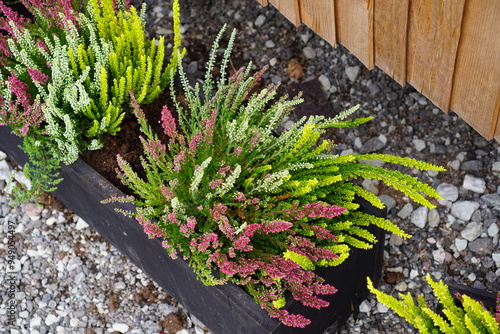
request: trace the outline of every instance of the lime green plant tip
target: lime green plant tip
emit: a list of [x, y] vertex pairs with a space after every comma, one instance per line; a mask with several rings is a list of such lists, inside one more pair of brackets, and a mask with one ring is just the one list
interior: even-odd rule
[[404, 295], [400, 293], [400, 300], [395, 298], [376, 289], [368, 277], [368, 288], [371, 293], [375, 294], [377, 300], [393, 310], [401, 317], [410, 323], [422, 334], [436, 334], [440, 333], [451, 334], [474, 334], [478, 333], [491, 334], [495, 334], [500, 333], [500, 324], [497, 322], [493, 313], [486, 310], [482, 304], [466, 295], [461, 296], [462, 307], [456, 305], [447, 285], [443, 281], [435, 282], [428, 273], [425, 278], [433, 290], [435, 295], [443, 307], [442, 315], [438, 314], [429, 308], [422, 295], [418, 295], [416, 304], [410, 293]]

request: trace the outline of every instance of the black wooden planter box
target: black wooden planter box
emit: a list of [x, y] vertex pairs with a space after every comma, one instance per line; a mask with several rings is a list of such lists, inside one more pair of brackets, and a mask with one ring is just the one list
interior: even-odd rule
[[[53, 194], [69, 208], [81, 217], [123, 254], [146, 273], [164, 289], [216, 334], [251, 333], [255, 334], [276, 333], [304, 333], [311, 334], [329, 332], [334, 332], [340, 328], [368, 294], [365, 277], [369, 276], [373, 282], [380, 282], [385, 232], [377, 228], [371, 230], [380, 242], [370, 250], [353, 250], [351, 256], [340, 266], [323, 270], [319, 274], [339, 290], [336, 294], [323, 297], [331, 303], [329, 307], [318, 310], [303, 306], [294, 300], [288, 300], [286, 308], [292, 313], [300, 313], [313, 321], [304, 329], [293, 328], [281, 325], [276, 319], [272, 319], [239, 287], [233, 284], [211, 287], [204, 286], [183, 259], [172, 260], [162, 247], [159, 239], [148, 239], [142, 228], [134, 219], [126, 217], [114, 211], [115, 204], [103, 205], [101, 201], [113, 195], [122, 195], [120, 191], [80, 159], [72, 165], [61, 167], [64, 179]], [[22, 166], [27, 160], [26, 155], [19, 149], [20, 139], [10, 133], [10, 128], [0, 126], [0, 148]], [[378, 216], [386, 216], [385, 210], [381, 210], [365, 205], [365, 211]], [[121, 207], [132, 211], [134, 206], [126, 204]]]

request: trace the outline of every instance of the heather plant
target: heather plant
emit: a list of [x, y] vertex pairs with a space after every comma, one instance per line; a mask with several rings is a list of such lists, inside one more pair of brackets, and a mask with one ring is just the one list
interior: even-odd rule
[[365, 227], [375, 225], [404, 237], [409, 236], [391, 222], [359, 211], [354, 197], [360, 196], [380, 208], [385, 206], [376, 196], [351, 182], [352, 179], [365, 178], [379, 179], [401, 191], [418, 203], [433, 207], [426, 196], [439, 197], [438, 193], [415, 178], [397, 171], [362, 163], [361, 160], [382, 160], [424, 170], [443, 170], [443, 168], [412, 159], [383, 154], [370, 154], [339, 156], [331, 153], [334, 143], [320, 138], [327, 128], [359, 125], [372, 119], [344, 120], [358, 108], [347, 111], [332, 119], [316, 116], [302, 119], [291, 128], [277, 136], [275, 130], [284, 118], [302, 99], [277, 96], [278, 84], [254, 92], [264, 73], [265, 68], [250, 76], [251, 64], [226, 79], [226, 70], [235, 35], [234, 31], [221, 61], [220, 79], [215, 80], [212, 74], [223, 29], [215, 41], [207, 67], [204, 84], [190, 88], [183, 70], [179, 68], [185, 98], [182, 103], [175, 101], [176, 118], [166, 105], [161, 111], [162, 134], [156, 134], [148, 124], [147, 118], [134, 98], [132, 104], [142, 132], [140, 138], [145, 152], [141, 158], [143, 170], [134, 170], [126, 160], [118, 156], [118, 174], [122, 182], [134, 192], [134, 196], [109, 198], [106, 202], [130, 202], [135, 204], [136, 212], [116, 210], [136, 218], [150, 238], [163, 238], [163, 246], [173, 259], [180, 253], [206, 285], [217, 285], [231, 282], [242, 286], [268, 314], [289, 326], [303, 327], [311, 322], [301, 314], [291, 314], [284, 308], [286, 292], [309, 307], [322, 308], [329, 304], [319, 296], [333, 293], [337, 290], [312, 270], [319, 267], [337, 266], [347, 258], [351, 247], [370, 249], [377, 240]]
[[[139, 14], [134, 7], [122, 1], [106, 0], [88, 0], [83, 14], [76, 11], [78, 2], [58, 1], [21, 0], [34, 16], [33, 22], [18, 15], [0, 1], [0, 9], [5, 17], [0, 20], [0, 28], [6, 32], [0, 39], [0, 82], [0, 123], [11, 127], [16, 134], [23, 137], [23, 148], [30, 158], [30, 162], [24, 170], [34, 184], [32, 194], [53, 189], [58, 181], [57, 170], [61, 163], [70, 164], [85, 150], [94, 150], [102, 147], [101, 134], [117, 134], [125, 114], [124, 106], [128, 105], [130, 90], [134, 93], [138, 103], [149, 103], [168, 86], [171, 71], [176, 69], [180, 52], [174, 52], [169, 64], [165, 65], [164, 37], [148, 40], [145, 35], [144, 4]], [[180, 26], [178, 1], [174, 1], [174, 51], [180, 48]], [[25, 198], [19, 192], [17, 198]]]
[[439, 314], [430, 309], [422, 295], [417, 296], [417, 305], [410, 293], [404, 295], [400, 293], [401, 301], [374, 288], [370, 279], [368, 277], [368, 287], [371, 292], [374, 293], [379, 302], [383, 303], [409, 322], [421, 333], [445, 333], [454, 334], [458, 333], [462, 334], [473, 333], [495, 334], [500, 333], [500, 291], [497, 296], [497, 307], [495, 311], [490, 312], [479, 302], [466, 295], [458, 295], [461, 305], [457, 305], [449, 290], [448, 286], [441, 281], [435, 283], [428, 273], [426, 280], [433, 290], [435, 295], [443, 307], [441, 314]]

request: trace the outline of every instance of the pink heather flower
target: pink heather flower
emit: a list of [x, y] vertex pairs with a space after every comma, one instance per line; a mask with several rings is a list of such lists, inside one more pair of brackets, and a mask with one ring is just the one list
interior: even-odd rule
[[260, 199], [255, 197], [256, 198], [252, 198], [251, 203], [251, 204], [255, 205], [259, 203], [260, 201]]
[[175, 171], [179, 171], [182, 169], [182, 165], [181, 165], [186, 159], [184, 151], [181, 151], [181, 152], [175, 155], [173, 165], [174, 163], [173, 170]]
[[161, 185], [160, 188], [161, 192], [165, 197], [168, 200], [170, 200], [175, 197], [173, 190], [164, 185]]
[[142, 225], [144, 230], [144, 231], [148, 236], [150, 239], [162, 237], [163, 236], [163, 232], [159, 226], [153, 223], [149, 222], [148, 222]]
[[212, 180], [209, 184], [209, 185], [211, 189], [215, 189], [216, 188], [222, 184], [224, 180], [222, 179], [214, 179], [216, 180]]
[[169, 243], [167, 240], [163, 240], [162, 245], [163, 248], [166, 249], [169, 255], [172, 259], [177, 259], [178, 257], [176, 249], [171, 245]]
[[238, 147], [234, 149], [233, 153], [235, 156], [239, 156], [242, 152], [242, 147]]
[[132, 90], [128, 92], [130, 93], [129, 94], [131, 99], [130, 103], [134, 111], [134, 114], [138, 120], [143, 119], [147, 118], [146, 117], [137, 100]]
[[313, 225], [309, 227], [315, 232], [315, 236], [319, 239], [327, 240], [331, 240], [336, 241], [337, 239], [337, 237], [332, 234], [331, 231], [317, 225]]
[[39, 84], [44, 85], [48, 82], [49, 78], [49, 76], [43, 73], [37, 69], [33, 69], [29, 68], [27, 70], [32, 80], [39, 83]]
[[285, 221], [270, 221], [268, 222], [264, 222], [262, 228], [260, 232], [266, 234], [273, 233], [277, 233], [288, 230], [293, 226], [293, 223]]
[[246, 198], [245, 194], [241, 192], [237, 192], [234, 196], [234, 200], [238, 202], [243, 202], [247, 199]]
[[346, 211], [346, 208], [341, 207], [321, 202], [314, 203], [310, 203], [306, 204], [302, 207], [302, 212], [299, 212], [296, 217], [297, 220], [305, 217], [314, 218], [333, 218], [342, 214]]
[[167, 216], [170, 221], [170, 222], [174, 223], [178, 225], [180, 224], [180, 220], [178, 218], [177, 214], [174, 212], [170, 212]]
[[188, 144], [188, 149], [189, 147], [188, 154], [191, 155], [195, 155], [198, 144], [201, 142], [202, 138], [202, 133], [200, 132], [196, 132], [191, 138]]
[[188, 228], [193, 229], [196, 227], [197, 223], [197, 221], [195, 217], [191, 216], [187, 221], [187, 224]]
[[223, 175], [223, 176], [230, 170], [231, 166], [224, 166], [226, 167], [221, 167], [217, 173]]
[[215, 128], [215, 124], [217, 119], [218, 110], [214, 109], [210, 115], [210, 118], [206, 119], [205, 117], [202, 121], [202, 122], [204, 129], [203, 133], [204, 135], [204, 139], [207, 145], [211, 145]]
[[13, 71], [12, 70], [11, 75], [8, 79], [10, 84], [11, 90], [18, 99], [20, 103], [24, 108], [28, 108], [28, 107], [31, 103], [30, 104], [31, 97], [29, 93], [28, 92], [28, 87], [25, 83], [18, 79], [17, 74]]
[[262, 228], [262, 225], [257, 223], [253, 223], [247, 225], [240, 234], [249, 238], [251, 237], [258, 231]]
[[42, 49], [47, 52], [49, 52], [49, 48], [47, 46], [42, 40], [38, 40], [37, 42], [37, 46], [41, 49]]
[[[0, 12], [8, 19], [6, 20], [13, 22], [20, 30], [26, 24], [26, 20], [23, 16], [18, 14], [18, 13], [7, 6], [1, 1], [0, 2]], [[1, 28], [4, 29], [9, 32], [12, 36], [12, 32], [10, 27], [7, 23], [6, 25]]]
[[145, 151], [153, 160], [157, 162], [161, 161], [162, 157], [166, 150], [166, 148], [162, 143], [160, 140], [146, 140], [141, 136], [140, 135], [140, 140], [143, 146]]
[[177, 132], [175, 120], [167, 106], [162, 107], [161, 116], [162, 125], [165, 134], [171, 138], [177, 138], [179, 134]]
[[251, 148], [255, 148], [257, 144], [259, 136], [259, 132], [258, 130], [254, 130], [254, 134], [251, 140], [250, 145]]
[[241, 251], [248, 252], [253, 250], [253, 246], [249, 244], [250, 242], [250, 238], [244, 235], [245, 236], [242, 236], [237, 239], [236, 240], [234, 244], [234, 248]]

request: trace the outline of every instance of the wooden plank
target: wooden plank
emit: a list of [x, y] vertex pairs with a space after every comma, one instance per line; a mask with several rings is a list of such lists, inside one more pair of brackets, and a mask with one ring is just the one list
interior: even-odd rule
[[266, 6], [268, 5], [268, 0], [257, 0], [261, 5]]
[[442, 0], [438, 1], [424, 0], [411, 0], [409, 11], [407, 58], [407, 81], [431, 100], [442, 110], [447, 111], [449, 107], [452, 87], [452, 80], [455, 67], [456, 54], [459, 42], [465, 0]]
[[342, 44], [354, 54], [368, 69], [372, 69], [374, 65], [373, 34], [373, 0], [335, 0], [335, 16], [337, 41]]
[[290, 21], [297, 26], [299, 26], [301, 22], [299, 0], [267, 0], [272, 4]]
[[406, 84], [406, 55], [409, 0], [378, 0], [374, 2], [374, 63], [377, 66], [403, 86]]
[[485, 139], [490, 139], [494, 136], [500, 110], [500, 37], [500, 27], [498, 19], [500, 15], [500, 1], [494, 0], [467, 0], [465, 7], [460, 42], [457, 55], [451, 100], [451, 108], [463, 119], [480, 133]]
[[494, 138], [500, 143], [500, 88], [497, 94], [497, 99], [495, 107], [493, 114], [497, 119], [496, 126], [495, 134]]
[[300, 10], [301, 21], [322, 37], [333, 46], [336, 46], [335, 14], [334, 1], [330, 0], [299, 0]]

